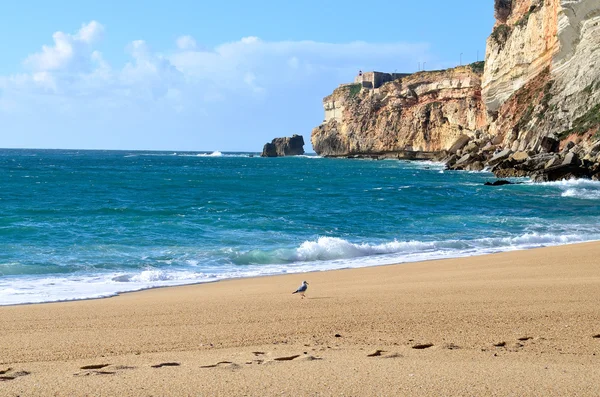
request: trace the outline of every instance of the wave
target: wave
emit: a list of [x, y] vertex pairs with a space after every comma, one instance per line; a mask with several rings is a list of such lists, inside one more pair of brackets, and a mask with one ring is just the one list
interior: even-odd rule
[[187, 152], [177, 153], [179, 152], [163, 153], [148, 153], [130, 154], [123, 156], [126, 158], [137, 157], [141, 156], [146, 157], [242, 157], [247, 158], [260, 156], [259, 153], [242, 152], [238, 153], [224, 153], [220, 151], [215, 151], [211, 152], [202, 152], [204, 153]]
[[0, 281], [0, 305], [49, 302], [108, 297], [121, 293], [159, 287], [212, 282], [225, 279], [352, 268], [479, 255], [498, 252], [600, 240], [600, 231], [582, 233], [560, 234], [528, 233], [518, 236], [494, 237], [469, 240], [419, 241], [392, 241], [377, 243], [358, 243], [335, 237], [321, 237], [315, 240], [305, 241], [295, 248], [284, 248], [273, 250], [254, 250], [246, 252], [237, 252], [230, 250], [223, 252], [229, 259], [217, 266], [202, 265], [202, 261], [187, 261], [188, 265], [183, 264], [179, 267], [157, 268], [151, 267], [129, 271], [67, 275], [11, 277]]
[[[545, 186], [566, 187], [585, 187], [583, 186], [591, 187], [600, 188], [600, 181], [595, 181], [588, 179], [569, 179], [565, 180], [548, 182], [535, 183], [537, 185]], [[534, 182], [530, 183], [534, 184]]]
[[324, 157], [314, 154], [304, 154], [306, 155], [302, 155], [294, 156], [295, 157], [301, 158], [314, 159], [321, 159]]
[[394, 241], [377, 244], [363, 243], [354, 243], [344, 239], [333, 237], [321, 237], [314, 241], [305, 241], [296, 249], [256, 250], [243, 253], [233, 253], [232, 262], [238, 265], [284, 264], [362, 259], [368, 257], [377, 262], [379, 256], [387, 256], [386, 260], [392, 255], [395, 262], [416, 261], [444, 257], [449, 257], [489, 253], [582, 242], [596, 240], [600, 240], [600, 234], [569, 234], [563, 235], [532, 233], [527, 233], [520, 236], [512, 237], [500, 237], [469, 240], [420, 241]]
[[587, 200], [600, 200], [600, 189], [596, 190], [588, 189], [578, 189], [572, 188], [564, 191], [561, 195], [563, 197], [570, 197]]
[[574, 198], [586, 200], [600, 200], [600, 182], [584, 179], [572, 179], [568, 180], [540, 183], [543, 186], [559, 188], [562, 192], [560, 197]]
[[215, 152], [207, 153], [202, 153], [195, 155], [198, 157], [223, 157], [223, 156], [222, 152], [218, 151], [213, 151]]

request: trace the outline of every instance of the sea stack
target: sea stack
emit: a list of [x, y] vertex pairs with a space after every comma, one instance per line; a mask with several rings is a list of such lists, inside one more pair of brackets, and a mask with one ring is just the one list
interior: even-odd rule
[[278, 157], [302, 155], [304, 154], [304, 141], [303, 136], [294, 134], [292, 137], [288, 137], [278, 138], [273, 139], [271, 143], [265, 143], [261, 157]]

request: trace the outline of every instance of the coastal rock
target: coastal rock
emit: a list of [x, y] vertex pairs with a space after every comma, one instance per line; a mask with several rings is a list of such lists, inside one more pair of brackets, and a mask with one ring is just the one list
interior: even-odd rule
[[512, 182], [505, 180], [496, 180], [498, 181], [491, 182], [487, 182], [483, 185], [488, 186], [501, 186], [514, 184]]
[[570, 141], [566, 143], [563, 148], [562, 153], [566, 153], [570, 151], [576, 146], [574, 142]]
[[493, 166], [499, 163], [508, 158], [511, 154], [512, 153], [510, 149], [504, 149], [493, 156], [488, 162], [488, 166]]
[[560, 165], [552, 167], [547, 168], [542, 171], [534, 173], [531, 177], [533, 181], [538, 182], [558, 181], [571, 179], [586, 178], [590, 177], [588, 170], [576, 165], [568, 164], [566, 165]]
[[301, 155], [305, 154], [304, 149], [304, 140], [302, 136], [294, 134], [292, 137], [278, 138], [273, 139], [271, 143], [265, 144], [262, 152], [261, 157], [277, 157]]
[[481, 161], [474, 161], [474, 162], [469, 164], [465, 169], [468, 171], [474, 171], [478, 172], [484, 170], [485, 166], [484, 165]]
[[455, 163], [455, 166], [459, 166], [467, 164], [468, 163], [472, 156], [469, 154], [467, 154], [463, 156]]
[[570, 153], [567, 153], [561, 165], [563, 166], [572, 165], [576, 165], [578, 161], [578, 158], [576, 154], [572, 152], [568, 152]]
[[447, 150], [451, 153], [455, 153], [465, 147], [469, 142], [471, 138], [471, 137], [465, 134], [458, 136], [456, 142]]
[[544, 169], [548, 169], [559, 165], [562, 161], [561, 157], [557, 156], [555, 156], [550, 159], [547, 162], [544, 166]]
[[547, 136], [543, 136], [541, 140], [540, 145], [540, 151], [543, 152], [550, 153], [557, 152], [559, 147], [560, 143], [559, 141], [553, 138]]
[[518, 162], [523, 162], [529, 159], [529, 155], [525, 152], [521, 151], [519, 152], [513, 153], [511, 156], [512, 159]]

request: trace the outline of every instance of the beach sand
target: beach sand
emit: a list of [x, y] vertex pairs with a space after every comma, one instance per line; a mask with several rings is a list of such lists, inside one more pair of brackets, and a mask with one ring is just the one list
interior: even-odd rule
[[[226, 281], [210, 284], [148, 290], [100, 300], [0, 307], [0, 396], [8, 396], [384, 396], [600, 396], [600, 243], [582, 244], [455, 259], [377, 267]], [[291, 294], [304, 279], [310, 283], [306, 300]]]

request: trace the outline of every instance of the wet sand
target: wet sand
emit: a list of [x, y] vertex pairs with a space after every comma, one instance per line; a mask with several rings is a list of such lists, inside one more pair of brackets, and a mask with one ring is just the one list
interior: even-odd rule
[[[48, 304], [0, 307], [0, 396], [193, 396], [234, 395], [263, 396], [394, 395], [417, 396], [598, 396], [600, 388], [600, 243], [582, 244], [455, 259], [368, 268], [226, 281], [210, 284], [148, 290], [106, 299]], [[291, 294], [304, 278], [310, 283], [306, 300]]]

